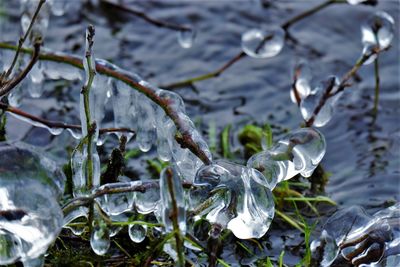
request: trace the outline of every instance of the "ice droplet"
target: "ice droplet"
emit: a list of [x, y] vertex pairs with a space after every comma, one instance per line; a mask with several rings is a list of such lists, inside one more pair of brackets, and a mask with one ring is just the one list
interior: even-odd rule
[[30, 119], [19, 115], [14, 113], [10, 113], [11, 115], [21, 121], [23, 121], [32, 125], [36, 127], [44, 128], [48, 130], [52, 135], [58, 135], [62, 133], [63, 132], [63, 128], [52, 127], [48, 127], [48, 126], [40, 122], [34, 121]]
[[321, 82], [311, 93], [310, 95], [303, 100], [300, 104], [300, 110], [303, 117], [306, 121], [310, 119], [314, 116], [313, 126], [317, 127], [321, 127], [327, 124], [331, 120], [337, 100], [342, 96], [342, 91], [328, 98], [327, 99], [324, 104], [319, 110], [318, 114], [313, 114], [316, 112], [316, 108], [320, 105], [321, 101], [329, 95], [331, 95], [335, 93], [340, 83], [338, 78], [335, 76], [330, 76], [326, 80]]
[[[310, 83], [312, 78], [311, 71], [311, 70], [307, 62], [303, 61], [301, 61], [295, 66], [295, 70], [294, 77], [296, 77], [296, 80], [294, 85], [298, 94], [299, 94], [300, 100], [302, 100], [308, 96], [311, 92], [311, 88]], [[290, 96], [293, 103], [297, 103], [296, 97], [295, 94], [292, 89], [290, 92]]]
[[129, 225], [128, 230], [129, 236], [132, 241], [136, 243], [141, 243], [146, 237], [147, 230], [147, 226], [146, 225], [134, 224], [133, 225]]
[[61, 171], [57, 168], [56, 164], [36, 148], [22, 143], [14, 142], [7, 143], [3, 141], [0, 145], [0, 152], [2, 156], [0, 163], [0, 211], [0, 265], [13, 263], [17, 260], [24, 262], [29, 262], [42, 256], [58, 235], [61, 230], [63, 219], [63, 214], [57, 200], [62, 193], [65, 181], [65, 177]]
[[362, 24], [361, 28], [362, 36], [362, 43], [366, 46], [376, 46], [382, 49], [386, 49], [390, 44], [393, 38], [394, 28], [394, 19], [387, 13], [383, 11], [377, 11], [374, 15], [369, 18], [366, 22]]
[[67, 5], [68, 4], [67, 0], [53, 0], [50, 2], [52, 14], [56, 16], [60, 16], [64, 15], [65, 11], [66, 11]]
[[194, 29], [190, 29], [188, 30], [183, 30], [178, 32], [178, 41], [182, 48], [183, 48], [187, 49], [192, 47], [196, 35], [196, 31]]
[[368, 0], [347, 0], [348, 3], [352, 5], [356, 5], [367, 1]]
[[[161, 172], [160, 177], [160, 196], [162, 208], [162, 212], [161, 216], [165, 227], [165, 232], [170, 232], [174, 231], [173, 226], [173, 222], [171, 218], [171, 213], [178, 212], [174, 216], [176, 217], [181, 233], [185, 235], [186, 229], [186, 217], [184, 195], [180, 177], [177, 171], [173, 168], [169, 168], [167, 167]], [[173, 205], [174, 201], [173, 201], [172, 197], [173, 195], [175, 200], [176, 206], [176, 211]]]
[[97, 213], [97, 216], [95, 212], [95, 218], [93, 222], [93, 227], [90, 240], [90, 244], [93, 251], [98, 255], [105, 255], [107, 252], [110, 246], [110, 236], [108, 227], [101, 217]]
[[284, 40], [285, 32], [280, 28], [274, 29], [276, 30], [263, 31], [259, 29], [253, 29], [245, 32], [242, 36], [242, 48], [245, 53], [249, 56], [255, 58], [266, 58], [273, 57], [280, 53], [284, 45]]
[[192, 201], [191, 206], [202, 203], [211, 197], [211, 202], [210, 206], [205, 208], [200, 215], [205, 216], [208, 221], [212, 223], [218, 223], [223, 227], [231, 230], [235, 236], [241, 239], [256, 238], [262, 237], [268, 229], [274, 215], [274, 203], [271, 191], [267, 188], [256, 181], [264, 179], [259, 171], [232, 163], [221, 161], [217, 161], [212, 164], [200, 168], [194, 181], [194, 187], [190, 192], [190, 197]]
[[146, 187], [146, 191], [144, 192], [135, 192], [135, 205], [138, 212], [142, 214], [147, 214], [155, 211], [159, 205], [160, 195], [160, 188], [157, 186], [148, 186], [150, 187]]

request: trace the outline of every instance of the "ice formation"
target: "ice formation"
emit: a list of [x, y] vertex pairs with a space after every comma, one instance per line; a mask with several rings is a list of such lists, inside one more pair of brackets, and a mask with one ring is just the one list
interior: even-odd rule
[[192, 47], [194, 40], [196, 36], [196, 31], [193, 29], [189, 29], [191, 30], [182, 30], [178, 32], [178, 41], [181, 46], [181, 47], [186, 49]]
[[2, 157], [0, 165], [0, 265], [12, 264], [16, 261], [21, 261], [28, 266], [37, 266], [33, 263], [41, 264], [41, 258], [60, 232], [63, 222], [63, 215], [57, 200], [63, 192], [65, 180], [63, 173], [57, 168], [56, 164], [45, 155], [34, 148], [21, 143], [10, 143], [2, 142], [0, 146]]
[[400, 261], [400, 204], [398, 203], [390, 207], [377, 212], [371, 216], [365, 212], [363, 208], [355, 206], [340, 210], [330, 217], [326, 223], [322, 234], [320, 238], [312, 242], [311, 246], [314, 254], [323, 249], [321, 266], [326, 267], [332, 265], [339, 256], [355, 265], [370, 266], [397, 266]]
[[291, 178], [298, 174], [300, 174], [305, 177], [309, 177], [311, 175], [322, 159], [326, 150], [326, 144], [324, 136], [317, 130], [312, 128], [301, 128], [290, 133], [286, 136], [279, 140], [277, 144], [269, 150], [262, 151], [254, 155], [248, 160], [247, 165], [250, 168], [254, 168], [258, 170], [263, 174], [257, 182], [267, 187], [271, 190], [280, 182]]
[[244, 32], [241, 39], [242, 45], [242, 49], [248, 56], [256, 58], [266, 58], [273, 57], [280, 53], [284, 45], [285, 32], [282, 28], [278, 28], [273, 30], [265, 31], [258, 29], [254, 29]]
[[228, 162], [222, 161], [215, 161], [211, 165], [203, 166], [197, 173], [194, 183], [195, 188], [190, 191], [191, 206], [196, 206], [202, 204], [207, 204], [207, 198], [210, 196], [212, 201], [199, 213], [200, 216], [205, 215], [206, 219], [211, 223], [219, 224], [224, 228], [230, 229], [236, 237], [243, 239], [254, 238], [260, 238], [266, 233], [273, 218], [274, 212], [274, 203], [271, 191], [257, 182], [263, 179], [261, 173], [254, 169]]
[[[388, 48], [392, 41], [394, 34], [394, 19], [387, 13], [382, 11], [378, 11], [365, 22], [361, 25], [362, 38], [362, 42], [364, 46], [363, 50], [363, 54], [370, 53], [372, 49], [378, 48], [381, 50]], [[377, 55], [374, 55], [367, 60], [364, 64], [369, 64], [373, 62]]]
[[[341, 97], [342, 93], [337, 91], [340, 83], [338, 78], [335, 76], [330, 76], [325, 80], [320, 83], [310, 94], [301, 101], [300, 105], [300, 109], [303, 119], [307, 121], [314, 117], [313, 126], [318, 127], [322, 127], [328, 123], [331, 120], [337, 100]], [[325, 103], [321, 106], [323, 100]]]
[[[311, 91], [311, 86], [310, 84], [312, 77], [311, 71], [309, 66], [307, 62], [303, 61], [300, 61], [295, 67], [295, 72], [294, 76], [296, 77], [294, 87], [296, 90], [301, 101], [302, 100], [306, 98], [306, 97], [310, 95]], [[290, 92], [290, 96], [293, 103], [297, 103], [296, 97], [294, 92], [292, 89]]]

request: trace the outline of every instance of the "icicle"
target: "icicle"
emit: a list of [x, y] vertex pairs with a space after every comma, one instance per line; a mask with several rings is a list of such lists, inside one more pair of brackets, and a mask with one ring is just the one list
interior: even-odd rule
[[98, 215], [96, 209], [94, 213], [93, 227], [90, 240], [90, 244], [93, 251], [98, 255], [105, 255], [107, 252], [110, 246], [110, 235], [108, 227], [104, 220], [103, 220], [99, 214]]

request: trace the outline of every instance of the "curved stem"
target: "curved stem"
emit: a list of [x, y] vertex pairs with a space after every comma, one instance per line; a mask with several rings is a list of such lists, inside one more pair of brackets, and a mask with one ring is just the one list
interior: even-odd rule
[[[112, 77], [125, 83], [132, 88], [144, 94], [145, 95], [163, 109], [168, 117], [170, 117], [176, 126], [178, 132], [182, 135], [176, 140], [182, 143], [205, 164], [209, 164], [211, 163], [207, 155], [192, 138], [185, 128], [185, 124], [180, 118], [177, 111], [164, 99], [158, 96], [154, 89], [141, 84], [128, 72], [121, 69], [114, 65], [103, 60], [96, 60], [96, 69], [98, 73]], [[78, 57], [60, 53], [45, 52], [39, 54], [39, 60], [44, 60], [57, 62], [67, 64], [78, 68], [83, 69], [82, 60]], [[11, 44], [0, 42], [0, 48], [14, 50], [18, 48]], [[21, 52], [30, 54], [33, 52], [32, 49], [22, 47]]]
[[375, 96], [374, 100], [373, 113], [372, 112], [373, 118], [373, 122], [375, 122], [378, 114], [378, 108], [380, 89], [380, 85], [379, 66], [379, 61], [378, 56], [379, 58], [378, 54], [374, 62], [375, 83]]

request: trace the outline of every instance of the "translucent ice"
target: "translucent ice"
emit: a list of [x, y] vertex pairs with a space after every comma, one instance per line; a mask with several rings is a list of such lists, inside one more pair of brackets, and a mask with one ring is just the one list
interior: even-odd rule
[[[300, 61], [295, 67], [295, 71], [294, 75], [295, 79], [295, 83], [294, 86], [297, 92], [300, 99], [301, 101], [305, 98], [311, 93], [311, 89], [310, 84], [312, 77], [310, 68], [307, 62], [303, 61]], [[294, 92], [292, 89], [290, 92], [291, 99], [293, 103], [297, 103], [296, 97]]]
[[30, 86], [28, 86], [28, 90], [30, 94], [30, 96], [36, 98], [41, 96], [43, 91], [44, 87], [42, 83], [44, 79], [43, 69], [39, 61], [33, 67], [29, 73], [29, 75], [31, 82]]
[[356, 5], [367, 1], [368, 0], [347, 0], [348, 3], [352, 5]]
[[206, 205], [202, 210], [199, 215], [204, 215], [209, 222], [220, 224], [222, 227], [230, 229], [236, 237], [243, 239], [262, 237], [268, 229], [274, 215], [274, 203], [271, 191], [267, 188], [256, 181], [264, 179], [262, 174], [257, 170], [227, 162], [221, 161], [217, 161], [210, 165], [203, 166], [197, 173], [194, 183], [194, 188], [190, 191], [191, 206]]
[[[321, 127], [325, 125], [329, 122], [332, 117], [336, 103], [342, 94], [342, 91], [332, 96], [337, 90], [339, 83], [340, 83], [338, 77], [332, 76], [326, 80], [322, 82], [312, 91], [310, 95], [303, 100], [300, 105], [300, 110], [303, 117], [306, 121], [310, 119], [314, 116], [313, 126], [317, 127]], [[325, 98], [327, 100], [322, 107], [320, 105]]]
[[266, 58], [273, 57], [280, 53], [283, 47], [285, 34], [284, 30], [280, 28], [276, 28], [278, 29], [268, 31], [264, 31], [257, 29], [253, 29], [245, 32], [242, 36], [242, 48], [245, 53], [249, 56], [256, 58]]
[[162, 210], [161, 216], [165, 227], [166, 232], [170, 232], [174, 231], [173, 222], [173, 217], [177, 218], [177, 222], [181, 233], [185, 235], [186, 229], [186, 220], [185, 203], [183, 190], [180, 177], [177, 171], [173, 168], [169, 168], [167, 167], [161, 172], [160, 177], [160, 195]]
[[10, 264], [16, 261], [29, 262], [41, 257], [59, 234], [63, 223], [63, 215], [57, 200], [63, 191], [65, 177], [52, 161], [37, 149], [21, 143], [0, 143], [0, 149], [2, 156], [0, 163], [0, 248], [0, 265], [6, 264]]
[[93, 251], [98, 255], [102, 255], [106, 254], [110, 246], [110, 236], [109, 229], [107, 225], [101, 217], [95, 212], [95, 216], [93, 223], [93, 227], [90, 240], [90, 244]]
[[129, 236], [132, 241], [136, 243], [140, 243], [145, 239], [147, 231], [147, 227], [146, 225], [134, 224], [133, 225], [129, 225], [128, 230]]
[[142, 94], [140, 94], [136, 103], [138, 108], [137, 113], [138, 118], [137, 136], [136, 138], [140, 149], [144, 152], [146, 152], [150, 150], [153, 144], [155, 144], [157, 136], [155, 110], [155, 104]]
[[49, 61], [44, 61], [42, 62], [44, 75], [48, 78], [54, 80], [62, 79], [74, 81], [72, 80], [82, 80], [82, 76], [81, 72], [82, 71], [77, 68], [66, 64]]
[[50, 1], [52, 15], [53, 13], [56, 16], [60, 16], [64, 15], [65, 11], [66, 11], [68, 2], [67, 0], [54, 0]]
[[[47, 31], [48, 25], [49, 24], [50, 8], [48, 3], [45, 3], [42, 7], [36, 18], [35, 22], [32, 27], [31, 32], [31, 36], [35, 37], [38, 36], [44, 37]], [[33, 14], [34, 14], [39, 2], [38, 0], [20, 0], [22, 12], [21, 19], [21, 26], [24, 34], [26, 32], [29, 26], [32, 19]]]
[[178, 41], [182, 48], [188, 48], [192, 47], [196, 34], [195, 30], [191, 29], [189, 30], [183, 30], [178, 32]]
[[160, 189], [158, 185], [156, 186], [147, 186], [145, 192], [135, 192], [135, 206], [138, 212], [142, 214], [147, 214], [155, 211], [160, 204], [159, 205], [160, 197]]

